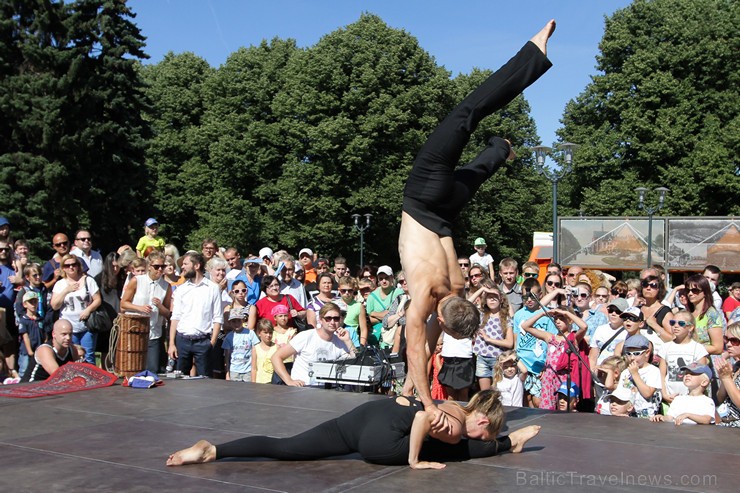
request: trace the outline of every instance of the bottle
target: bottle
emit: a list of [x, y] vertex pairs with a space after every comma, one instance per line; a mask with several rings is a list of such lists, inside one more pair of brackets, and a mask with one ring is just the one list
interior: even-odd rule
[[166, 369], [166, 372], [169, 373], [173, 372], [175, 367], [176, 361], [174, 358], [169, 358], [165, 369]]

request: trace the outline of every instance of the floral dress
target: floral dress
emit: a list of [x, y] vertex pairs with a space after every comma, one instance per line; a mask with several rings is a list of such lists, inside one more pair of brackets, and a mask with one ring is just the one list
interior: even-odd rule
[[548, 345], [545, 367], [541, 377], [541, 382], [540, 409], [556, 410], [557, 398], [556, 393], [562, 382], [566, 380], [567, 376], [567, 361], [568, 355], [566, 354], [567, 344], [563, 337], [553, 337]]

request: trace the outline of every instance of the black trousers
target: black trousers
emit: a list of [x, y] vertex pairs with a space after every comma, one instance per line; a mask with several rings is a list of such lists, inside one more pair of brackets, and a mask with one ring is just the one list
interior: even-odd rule
[[489, 139], [488, 144], [474, 160], [466, 165], [455, 169], [465, 146], [482, 119], [505, 106], [549, 69], [552, 64], [533, 42], [528, 42], [519, 52], [471, 93], [441, 122], [418, 153], [404, 191], [403, 210], [425, 227], [441, 236], [451, 236], [452, 222], [478, 189], [506, 160], [510, 151], [508, 143], [499, 137]]

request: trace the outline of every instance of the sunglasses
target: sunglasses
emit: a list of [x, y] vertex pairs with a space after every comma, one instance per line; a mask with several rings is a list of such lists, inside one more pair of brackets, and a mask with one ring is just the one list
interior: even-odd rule
[[546, 283], [548, 286], [561, 287], [561, 283], [556, 281], [546, 281]]
[[12, 249], [9, 247], [0, 247], [0, 251], [9, 251]]
[[618, 309], [615, 307], [609, 307], [608, 306], [607, 311], [609, 314], [621, 314], [622, 312]]
[[78, 264], [76, 263], [73, 263], [69, 264], [63, 264], [63, 268], [77, 268]]
[[470, 274], [470, 276], [468, 277], [475, 278], [479, 278], [484, 276], [480, 273], [475, 273], [477, 274]]
[[658, 283], [653, 281], [654, 282], [648, 282], [650, 281], [643, 280], [641, 283], [642, 288], [650, 288], [656, 290], [658, 289]]
[[631, 357], [637, 357], [645, 353], [648, 350], [640, 350], [636, 351], [629, 351], [625, 352], [625, 355]]
[[727, 345], [734, 346], [740, 346], [740, 339], [739, 339], [735, 337], [730, 337], [724, 336], [724, 340]]
[[568, 272], [567, 277], [573, 278], [576, 277], [577, 274], [573, 273], [569, 273]]
[[88, 242], [91, 241], [91, 237], [83, 237], [79, 238], [76, 238], [76, 241]]
[[233, 293], [237, 294], [246, 293], [247, 291], [247, 289], [235, 289], [234, 288]]
[[372, 289], [368, 288], [362, 288], [364, 289], [360, 289], [360, 293], [364, 294], [372, 292]]
[[340, 287], [339, 292], [343, 294], [348, 294], [348, 293], [352, 294], [356, 291], [353, 289], [341, 289]]
[[69, 241], [65, 241], [61, 242], [53, 243], [53, 246], [58, 247], [69, 245]]
[[400, 279], [399, 278], [398, 283], [401, 284], [405, 285], [407, 283], [406, 279]]
[[469, 267], [470, 265], [470, 263], [459, 263], [459, 266], [462, 267]]
[[680, 327], [692, 326], [694, 325], [689, 322], [688, 322], [681, 320], [670, 320], [668, 324], [672, 327], [676, 326], [676, 325]]
[[639, 318], [629, 315], [621, 318], [625, 321], [629, 321], [634, 322], [634, 323], [639, 322]]
[[696, 295], [702, 293], [703, 291], [702, 289], [695, 287], [693, 288], [689, 288], [688, 291], [692, 294]]
[[164, 264], [151, 264], [150, 267], [157, 270], [161, 270], [165, 268], [167, 266]]
[[526, 272], [522, 274], [524, 278], [536, 278], [540, 275], [538, 273]]
[[589, 294], [585, 293], [581, 293], [575, 296], [574, 297], [582, 299], [587, 299], [589, 296]]
[[608, 293], [605, 293], [601, 294], [595, 294], [594, 296], [597, 298], [608, 298]]
[[341, 317], [339, 316], [326, 316], [322, 318], [324, 319], [323, 320], [327, 322], [339, 322]]

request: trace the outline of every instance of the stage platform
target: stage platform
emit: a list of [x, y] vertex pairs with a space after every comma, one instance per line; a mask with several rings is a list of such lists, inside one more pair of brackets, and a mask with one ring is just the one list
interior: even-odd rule
[[509, 430], [530, 424], [542, 425], [542, 432], [521, 453], [449, 464], [441, 471], [415, 471], [405, 467], [391, 467], [368, 464], [356, 457], [307, 462], [283, 462], [255, 459], [168, 468], [164, 465], [168, 454], [204, 438], [216, 444], [250, 434], [290, 436], [379, 396], [365, 394], [206, 380], [167, 380], [165, 386], [142, 391], [119, 386], [35, 399], [0, 398], [0, 441], [1, 445], [0, 490], [7, 492], [257, 492], [274, 491], [297, 492], [488, 492], [667, 491], [737, 492], [740, 481], [740, 430], [706, 426], [680, 426], [648, 423], [642, 420], [512, 409], [506, 413]]

